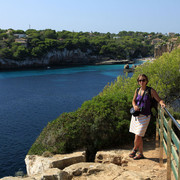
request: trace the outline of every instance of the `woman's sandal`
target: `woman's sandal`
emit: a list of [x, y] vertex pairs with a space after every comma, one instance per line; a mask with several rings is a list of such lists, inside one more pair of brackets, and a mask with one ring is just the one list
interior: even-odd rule
[[138, 150], [134, 150], [133, 148], [133, 152], [129, 154], [129, 156], [130, 158], [134, 158], [135, 157]]
[[140, 153], [132, 159], [136, 160], [143, 159], [145, 158], [143, 154]]

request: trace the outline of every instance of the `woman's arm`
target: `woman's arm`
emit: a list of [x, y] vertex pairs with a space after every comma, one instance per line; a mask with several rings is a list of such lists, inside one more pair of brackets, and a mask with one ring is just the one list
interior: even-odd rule
[[161, 106], [163, 108], [166, 106], [162, 99], [160, 98], [156, 91], [152, 88], [151, 89], [151, 96], [155, 98], [156, 100]]
[[139, 111], [140, 110], [138, 106], [136, 105], [136, 101], [137, 89], [136, 90], [134, 94], [133, 101], [132, 99], [132, 104], [134, 108], [135, 111]]

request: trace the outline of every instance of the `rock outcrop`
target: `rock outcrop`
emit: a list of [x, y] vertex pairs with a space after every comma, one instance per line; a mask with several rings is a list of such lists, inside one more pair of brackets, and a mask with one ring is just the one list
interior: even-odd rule
[[170, 52], [177, 47], [177, 44], [170, 42], [168, 42], [168, 43], [160, 45], [155, 46], [154, 51], [154, 57], [157, 58], [161, 56], [162, 56], [163, 53], [167, 52], [171, 53]]
[[119, 166], [127, 166], [129, 157], [128, 156], [129, 151], [125, 150], [114, 150], [110, 151], [101, 151], [97, 152], [95, 159], [95, 162], [98, 163], [102, 163], [104, 164], [111, 163], [115, 164]]
[[28, 177], [7, 177], [0, 179], [3, 180], [69, 180], [70, 178], [69, 174], [67, 172], [60, 170], [56, 168], [51, 168], [47, 170], [43, 172], [43, 173]]
[[154, 147], [156, 144], [149, 141], [144, 143], [145, 149], [144, 155], [147, 158], [137, 161], [134, 160], [128, 156], [130, 147], [127, 147], [128, 150], [124, 149], [111, 150], [105, 151], [98, 151], [95, 158], [95, 162], [85, 162], [85, 152], [78, 152], [70, 154], [56, 155], [52, 157], [32, 156], [27, 156], [26, 160], [28, 171], [28, 176], [24, 177], [6, 177], [1, 180], [160, 180], [158, 179], [165, 180], [166, 178], [166, 167], [164, 163], [164, 167], [159, 167], [158, 158], [159, 154], [159, 150]]
[[68, 166], [81, 162], [86, 162], [85, 152], [74, 152], [76, 153], [68, 154], [61, 154], [63, 155], [58, 154], [51, 157], [46, 157], [34, 155], [27, 155], [25, 159], [26, 167], [27, 171], [27, 175], [30, 176], [31, 176], [42, 173], [48, 170], [48, 169], [55, 168], [61, 169], [61, 170]]
[[72, 165], [64, 169], [64, 171], [68, 173], [73, 180], [74, 177], [74, 179], [78, 178], [81, 179], [85, 178], [83, 179], [101, 180], [111, 180], [116, 178], [121, 174], [122, 174], [124, 170], [121, 167], [114, 164], [110, 164], [92, 163], [77, 163], [79, 164]]

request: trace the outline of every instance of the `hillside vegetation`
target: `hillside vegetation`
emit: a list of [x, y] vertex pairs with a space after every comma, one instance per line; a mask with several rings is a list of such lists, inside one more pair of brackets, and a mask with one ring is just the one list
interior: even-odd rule
[[[166, 102], [167, 104], [169, 97], [180, 92], [180, 49], [176, 49], [170, 53], [164, 53], [163, 56], [152, 62], [147, 62], [142, 65], [137, 67], [136, 70], [131, 78], [123, 77], [119, 76], [113, 83], [107, 85], [101, 93], [90, 100], [83, 103], [80, 108], [73, 112], [61, 114], [58, 118], [49, 123], [43, 130], [27, 154], [37, 154], [41, 155], [47, 151], [55, 154], [58, 153], [66, 153], [83, 148], [87, 150], [87, 154], [93, 155], [98, 150], [104, 148], [109, 148], [120, 146], [124, 143], [132, 142], [132, 134], [129, 133], [129, 125], [131, 116], [129, 112], [133, 95], [135, 90], [138, 86], [136, 80], [138, 75], [142, 73], [146, 74], [149, 78], [149, 86], [153, 87]], [[155, 134], [154, 118], [152, 118], [147, 134]], [[90, 159], [93, 158], [89, 156]]]
[[[58, 51], [69, 50], [74, 50], [78, 49], [82, 51], [80, 52], [86, 53], [90, 56], [96, 56], [96, 58], [102, 58], [104, 57], [114, 59], [128, 59], [135, 58], [139, 56], [145, 57], [146, 56], [152, 56], [154, 48], [153, 40], [161, 42], [169, 42], [167, 41], [173, 37], [158, 33], [154, 33], [126, 31], [122, 31], [117, 34], [106, 33], [92, 32], [73, 32], [62, 30], [64, 31], [57, 31], [50, 29], [41, 30], [29, 29], [27, 31], [19, 30], [15, 30], [11, 29], [5, 30], [0, 29], [0, 58], [5, 59], [12, 59], [16, 61], [20, 61], [24, 60], [28, 58], [29, 60], [34, 59], [40, 59], [44, 57], [47, 53], [53, 51], [53, 50]], [[173, 36], [179, 38], [180, 34], [176, 34]]]

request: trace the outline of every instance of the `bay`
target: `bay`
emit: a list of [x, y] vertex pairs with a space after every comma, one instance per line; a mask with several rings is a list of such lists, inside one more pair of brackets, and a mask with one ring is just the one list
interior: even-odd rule
[[[81, 106], [84, 101], [89, 100], [93, 97], [99, 94], [108, 83], [114, 81], [119, 75], [122, 76], [124, 75], [123, 71], [124, 65], [100, 65], [96, 66], [87, 66], [64, 68], [55, 69], [37, 70], [15, 71], [0, 72], [0, 102], [1, 100], [0, 109], [0, 178], [6, 176], [14, 176], [17, 171], [21, 171], [26, 172], [24, 159], [29, 149], [41, 132], [47, 123], [57, 118], [61, 113], [66, 112], [74, 111]], [[142, 61], [137, 61], [136, 65], [143, 63]], [[132, 72], [127, 75], [132, 77]]]

